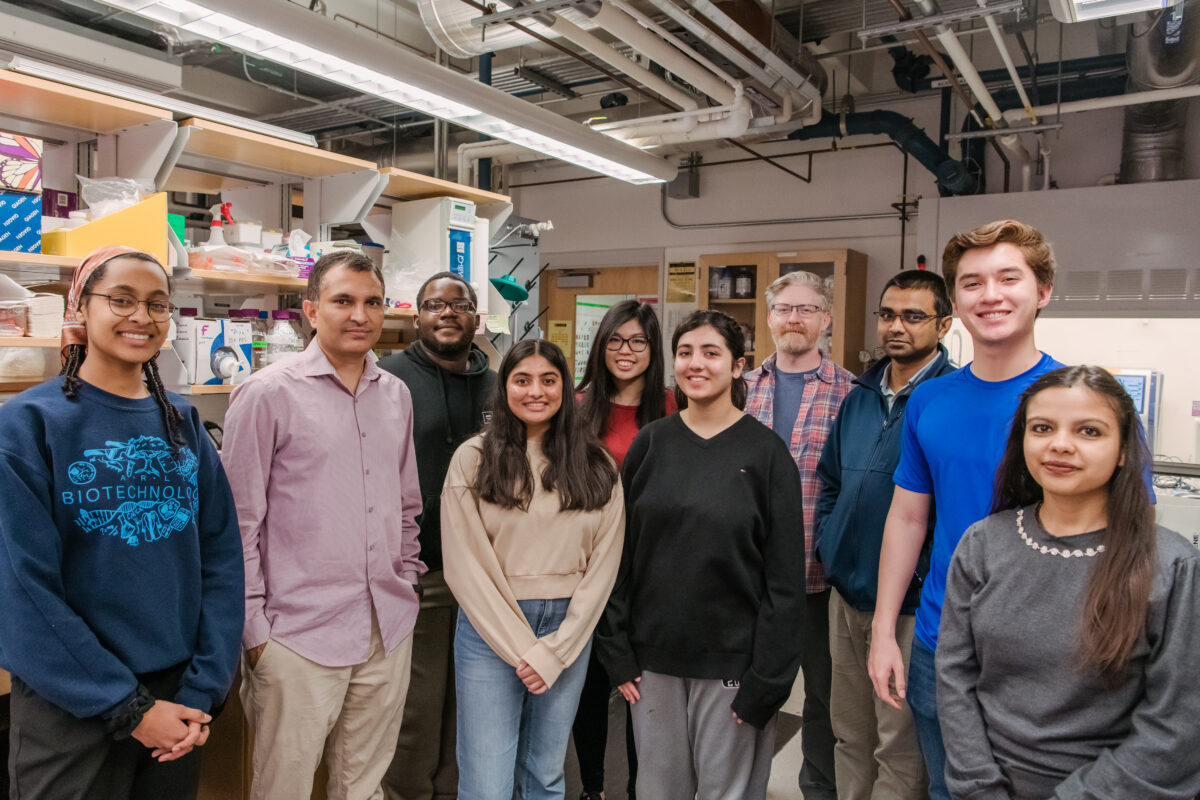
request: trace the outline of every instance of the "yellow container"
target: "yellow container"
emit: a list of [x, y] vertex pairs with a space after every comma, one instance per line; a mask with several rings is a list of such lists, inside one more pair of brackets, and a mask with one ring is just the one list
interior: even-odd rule
[[168, 263], [167, 193], [150, 194], [137, 204], [72, 229], [47, 232], [42, 235], [42, 253], [83, 258], [99, 247], [111, 245], [122, 245], [136, 248], [154, 255], [164, 265]]

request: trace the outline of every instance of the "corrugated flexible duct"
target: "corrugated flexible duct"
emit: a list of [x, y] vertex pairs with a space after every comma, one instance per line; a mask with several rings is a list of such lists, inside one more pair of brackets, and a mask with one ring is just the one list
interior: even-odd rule
[[[1150, 29], [1138, 34], [1131, 24], [1127, 49], [1129, 76], [1127, 92], [1180, 87], [1196, 83], [1200, 78], [1200, 3], [1191, 3], [1162, 11]], [[1124, 130], [1119, 182], [1126, 183], [1181, 179], [1185, 177], [1183, 160], [1186, 129], [1187, 100], [1179, 99], [1128, 107], [1125, 112]]]

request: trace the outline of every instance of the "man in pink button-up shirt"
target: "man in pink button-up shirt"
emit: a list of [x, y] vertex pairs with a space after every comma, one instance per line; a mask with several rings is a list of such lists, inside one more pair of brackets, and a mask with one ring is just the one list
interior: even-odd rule
[[258, 371], [234, 391], [226, 418], [223, 461], [234, 489], [246, 563], [246, 611], [242, 697], [255, 736], [253, 796], [254, 800], [308, 798], [323, 753], [329, 772], [328, 799], [373, 798], [394, 752], [408, 683], [412, 633], [418, 608], [415, 585], [425, 566], [420, 560], [415, 517], [422, 510], [412, 436], [412, 405], [406, 385], [377, 367], [371, 350], [380, 335], [384, 313], [382, 276], [365, 256], [342, 253], [321, 258], [310, 275], [304, 310], [317, 335], [305, 351]]

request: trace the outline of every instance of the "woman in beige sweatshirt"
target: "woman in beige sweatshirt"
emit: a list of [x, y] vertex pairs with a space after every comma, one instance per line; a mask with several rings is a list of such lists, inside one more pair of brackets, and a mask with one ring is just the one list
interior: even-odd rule
[[457, 756], [460, 800], [562, 800], [565, 791], [564, 764], [568, 739], [586, 672], [592, 634], [616, 578], [624, 532], [624, 504], [616, 467], [601, 445], [578, 419], [566, 360], [558, 347], [546, 341], [524, 341], [513, 347], [501, 362], [490, 418], [482, 434], [464, 443], [454, 455], [445, 482], [441, 503], [445, 579], [461, 606], [455, 638], [455, 675], [458, 706]]

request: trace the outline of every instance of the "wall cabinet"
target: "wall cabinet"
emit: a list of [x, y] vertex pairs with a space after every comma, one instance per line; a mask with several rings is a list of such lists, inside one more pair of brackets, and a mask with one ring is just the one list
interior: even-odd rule
[[833, 292], [832, 321], [825, 347], [836, 362], [856, 374], [863, 370], [859, 355], [862, 349], [866, 306], [866, 256], [853, 250], [788, 250], [706, 254], [699, 256], [700, 273], [697, 293], [698, 307], [719, 310], [733, 316], [753, 338], [753, 347], [747, 347], [747, 369], [756, 367], [775, 350], [768, 324], [768, 311], [764, 295], [765, 288], [781, 275], [799, 270], [809, 271], [831, 283]]

